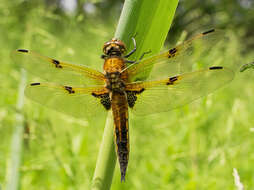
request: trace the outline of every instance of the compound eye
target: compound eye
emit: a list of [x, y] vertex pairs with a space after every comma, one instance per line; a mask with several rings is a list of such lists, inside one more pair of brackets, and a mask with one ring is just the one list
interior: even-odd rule
[[111, 48], [109, 44], [106, 44], [103, 48], [104, 55], [105, 54], [107, 54], [112, 48], [112, 46]]

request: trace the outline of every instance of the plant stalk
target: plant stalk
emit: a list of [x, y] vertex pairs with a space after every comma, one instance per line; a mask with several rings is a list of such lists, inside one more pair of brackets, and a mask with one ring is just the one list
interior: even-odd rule
[[[136, 35], [135, 39], [137, 43], [137, 50], [134, 55], [130, 57], [130, 60], [136, 60], [145, 52], [151, 50], [150, 56], [159, 52], [163, 45], [166, 38], [173, 19], [174, 15], [178, 2], [178, 0], [170, 0], [172, 1], [164, 0], [126, 0], [124, 4], [123, 8], [116, 31], [115, 37], [122, 40], [126, 45], [129, 52], [133, 46], [131, 38]], [[97, 161], [92, 184], [92, 190], [106, 190], [110, 189], [112, 181], [116, 160], [116, 156], [114, 144], [113, 123], [112, 112], [108, 116], [100, 149]]]
[[113, 124], [112, 112], [110, 111], [109, 111], [106, 122], [103, 137], [100, 148], [97, 161], [93, 179], [92, 187], [91, 189], [93, 190], [110, 189], [111, 184], [114, 172], [116, 160], [115, 149], [114, 145]]
[[23, 138], [24, 124], [24, 117], [22, 113], [22, 111], [24, 103], [24, 92], [26, 81], [26, 73], [24, 69], [22, 69], [21, 74], [21, 80], [19, 85], [18, 98], [16, 107], [17, 111], [16, 118], [16, 125], [14, 126], [14, 130], [12, 138], [11, 147], [10, 159], [8, 163], [7, 172], [7, 179], [6, 190], [18, 190], [20, 185], [20, 168], [22, 157]]

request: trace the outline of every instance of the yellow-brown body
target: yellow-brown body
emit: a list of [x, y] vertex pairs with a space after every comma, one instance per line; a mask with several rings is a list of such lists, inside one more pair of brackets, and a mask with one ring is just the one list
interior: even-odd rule
[[128, 121], [128, 107], [127, 96], [125, 90], [125, 84], [128, 80], [128, 76], [127, 72], [121, 72], [126, 66], [125, 62], [123, 58], [116, 56], [114, 56], [109, 58], [105, 59], [104, 65], [103, 67], [105, 76], [107, 79], [106, 83], [106, 87], [109, 91], [110, 98], [111, 102], [111, 106], [114, 120], [114, 132], [116, 148], [117, 153], [120, 166], [121, 174], [121, 180], [124, 180], [127, 166], [128, 165], [129, 151], [129, 144]]

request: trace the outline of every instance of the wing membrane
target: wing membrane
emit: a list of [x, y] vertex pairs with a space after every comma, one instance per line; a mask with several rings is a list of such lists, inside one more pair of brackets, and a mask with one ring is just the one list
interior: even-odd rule
[[33, 74], [39, 77], [51, 82], [55, 82], [66, 85], [84, 86], [91, 85], [98, 85], [104, 83], [104, 75], [97, 71], [82, 65], [77, 65], [66, 63], [53, 59], [41, 55], [33, 51], [24, 50], [20, 49], [12, 52], [12, 58], [16, 64], [21, 66]]
[[[143, 60], [140, 62], [129, 67], [128, 70], [129, 80], [130, 82], [141, 81], [145, 79], [144, 76], [149, 76], [146, 80], [162, 79], [169, 76], [173, 76], [182, 73], [191, 72], [196, 61], [205, 56], [201, 55], [208, 55], [212, 48], [216, 46], [218, 42], [222, 40], [225, 36], [223, 31], [213, 29], [209, 31], [199, 34], [177, 46], [169, 50], [162, 53]], [[207, 68], [212, 65], [207, 64], [202, 67]], [[214, 63], [214, 61], [211, 60], [211, 63]]]
[[93, 96], [92, 93], [97, 94], [97, 95], [106, 93], [104, 86], [98, 87], [76, 88], [73, 87], [57, 85], [52, 83], [32, 83], [26, 88], [25, 92], [26, 96], [35, 101], [41, 104], [60, 112], [79, 118], [83, 118], [96, 117], [101, 114], [105, 114], [107, 110], [103, 106], [100, 101], [100, 98]]
[[232, 80], [234, 76], [234, 72], [229, 69], [221, 67], [211, 67], [208, 69], [204, 69], [197, 71], [176, 76], [167, 78], [163, 80], [129, 83], [126, 87], [127, 91], [131, 91], [135, 92], [136, 96], [136, 100], [132, 109], [133, 113], [140, 115], [144, 115], [148, 114], [168, 111], [186, 104], [210, 93], [224, 85]]

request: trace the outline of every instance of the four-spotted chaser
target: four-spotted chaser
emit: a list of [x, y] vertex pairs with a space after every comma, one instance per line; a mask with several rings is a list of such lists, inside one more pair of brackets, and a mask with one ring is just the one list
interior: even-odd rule
[[[223, 35], [222, 32], [213, 29], [199, 34], [177, 46], [157, 55], [142, 59], [143, 55], [138, 61], [131, 61], [126, 59], [136, 51], [136, 43], [133, 37], [134, 49], [126, 55], [126, 46], [122, 41], [115, 38], [104, 44], [102, 59], [104, 59], [103, 72], [100, 72], [82, 65], [69, 64], [61, 61], [43, 56], [33, 51], [22, 49], [17, 50], [11, 55], [16, 64], [20, 65], [28, 71], [50, 82], [40, 83], [41, 82], [32, 83], [27, 87], [25, 93], [31, 99], [41, 104], [78, 118], [97, 117], [97, 114], [112, 110], [114, 121], [114, 130], [116, 149], [121, 172], [121, 180], [125, 180], [125, 176], [128, 163], [129, 153], [128, 110], [135, 114], [142, 115], [168, 111], [188, 103], [212, 92], [232, 80], [234, 76], [234, 72], [229, 68], [214, 65], [210, 66], [206, 65], [202, 68], [192, 71], [193, 64], [191, 57], [194, 53], [196, 44], [202, 44], [209, 51], [220, 39]], [[144, 78], [145, 75], [149, 77]]]

